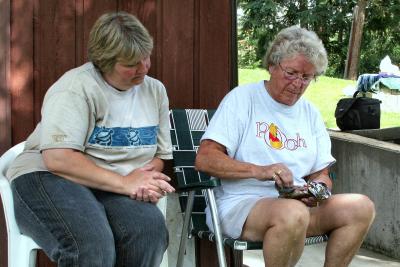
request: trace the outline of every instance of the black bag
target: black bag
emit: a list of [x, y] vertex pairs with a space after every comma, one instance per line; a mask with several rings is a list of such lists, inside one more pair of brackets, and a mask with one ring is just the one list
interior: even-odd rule
[[351, 130], [370, 129], [380, 129], [380, 106], [381, 100], [367, 97], [357, 97], [358, 91], [356, 91], [352, 98], [346, 98], [340, 99], [337, 105], [335, 112], [336, 123], [339, 128], [343, 131]]

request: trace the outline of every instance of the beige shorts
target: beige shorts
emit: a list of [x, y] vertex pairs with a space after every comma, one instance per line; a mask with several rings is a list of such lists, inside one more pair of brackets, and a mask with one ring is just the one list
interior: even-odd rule
[[[228, 200], [218, 200], [217, 203], [219, 214], [220, 223], [222, 234], [229, 237], [234, 238], [239, 238], [242, 232], [243, 226], [251, 210], [259, 199], [265, 198], [260, 196], [258, 197], [253, 196], [251, 197], [245, 197], [242, 195], [238, 195], [237, 198], [231, 198]], [[211, 216], [209, 216], [209, 211], [205, 211], [207, 212], [207, 224], [211, 231], [213, 231]], [[225, 209], [227, 206], [231, 207], [227, 210]]]

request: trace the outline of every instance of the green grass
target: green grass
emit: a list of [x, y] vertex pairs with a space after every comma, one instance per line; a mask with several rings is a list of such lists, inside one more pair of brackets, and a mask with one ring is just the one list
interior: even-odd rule
[[[356, 81], [340, 79], [322, 76], [316, 82], [312, 82], [307, 89], [304, 95], [304, 97], [314, 104], [319, 109], [327, 127], [330, 128], [337, 128], [334, 113], [338, 99], [345, 97], [342, 91], [347, 86], [355, 86]], [[269, 73], [262, 69], [239, 69], [239, 84], [243, 84], [255, 82], [269, 78]], [[400, 126], [400, 113], [395, 113], [385, 112], [381, 111], [381, 128]]]

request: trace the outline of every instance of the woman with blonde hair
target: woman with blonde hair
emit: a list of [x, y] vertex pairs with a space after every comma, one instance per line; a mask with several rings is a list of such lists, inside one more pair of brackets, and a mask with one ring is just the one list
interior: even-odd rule
[[22, 233], [33, 238], [51, 259], [60, 266], [159, 266], [168, 244], [168, 234], [163, 215], [154, 203], [175, 189], [169, 185], [170, 178], [162, 173], [164, 160], [172, 158], [168, 116], [169, 105], [165, 88], [161, 82], [148, 76], [153, 41], [148, 32], [136, 17], [124, 12], [103, 14], [96, 22], [90, 33], [88, 45], [89, 62], [67, 72], [51, 86], [44, 98], [41, 121], [26, 142], [24, 152], [15, 159], [7, 175], [11, 182], [14, 198], [16, 219]]

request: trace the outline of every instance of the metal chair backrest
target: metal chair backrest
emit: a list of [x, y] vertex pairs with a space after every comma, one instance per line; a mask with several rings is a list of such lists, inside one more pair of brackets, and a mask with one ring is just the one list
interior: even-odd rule
[[[194, 167], [194, 164], [197, 151], [200, 144], [200, 140], [206, 129], [211, 118], [215, 111], [216, 110], [196, 109], [174, 109], [170, 111], [171, 127], [171, 135], [173, 147], [174, 169], [177, 181], [177, 190], [190, 186], [194, 186], [198, 183], [210, 180], [210, 176], [204, 173], [196, 171]], [[206, 200], [203, 190], [197, 190], [195, 196], [191, 219], [191, 230], [195, 229], [195, 231], [208, 231], [208, 228], [205, 223], [205, 215], [204, 210], [206, 206]], [[181, 209], [184, 213], [186, 206], [188, 193], [181, 193], [179, 198]]]

